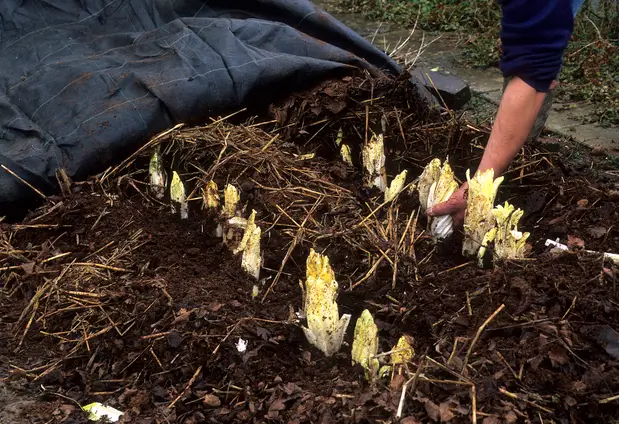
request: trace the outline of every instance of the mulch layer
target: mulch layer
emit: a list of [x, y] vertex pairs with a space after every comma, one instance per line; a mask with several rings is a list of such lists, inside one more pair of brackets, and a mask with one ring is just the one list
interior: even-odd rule
[[[404, 190], [395, 202], [384, 205], [381, 193], [365, 188], [357, 152], [372, 132], [384, 133], [389, 178], [407, 168], [410, 183], [433, 157], [448, 158], [460, 179], [479, 162], [489, 131], [456, 119], [452, 112], [429, 112], [405, 82], [354, 77], [328, 82], [271, 106], [267, 116], [237, 122], [233, 116], [198, 127], [178, 127], [159, 136], [116, 168], [85, 182], [73, 183], [19, 223], [0, 223], [0, 338], [1, 404], [0, 423], [88, 423], [78, 406], [97, 401], [124, 411], [122, 423], [428, 423], [601, 423], [619, 420], [619, 298], [616, 285], [619, 267], [600, 255], [585, 254], [582, 250], [619, 253], [619, 174], [586, 152], [552, 139], [527, 146], [512, 164], [496, 203], [507, 200], [526, 211], [519, 228], [530, 233], [531, 253], [525, 260], [503, 263], [482, 270], [461, 254], [462, 234], [436, 246], [425, 233], [426, 221], [414, 191]], [[329, 359], [309, 344], [301, 331], [302, 282], [310, 247], [328, 256], [339, 284], [338, 308], [352, 317], [342, 350]], [[246, 217], [252, 209], [262, 230], [263, 268], [258, 282], [242, 272], [239, 259], [214, 234], [219, 218], [216, 212], [203, 208], [201, 190], [211, 178], [222, 188], [229, 182], [240, 189]], [[412, 337], [415, 355], [404, 371], [370, 384], [350, 357], [354, 322], [364, 309], [370, 310], [379, 328], [380, 352], [389, 352], [403, 334]], [[154, 148], [159, 148], [166, 167], [180, 173], [189, 194], [189, 219], [182, 220], [170, 210], [169, 197], [157, 201], [148, 190], [148, 162]], [[338, 134], [352, 148], [356, 166], [345, 165], [338, 156]], [[562, 253], [544, 245], [548, 238], [571, 246]], [[248, 342], [246, 351], [238, 351], [239, 340]]]

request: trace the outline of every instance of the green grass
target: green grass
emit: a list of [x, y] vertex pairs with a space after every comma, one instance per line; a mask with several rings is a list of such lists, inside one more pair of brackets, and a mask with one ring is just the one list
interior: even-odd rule
[[[591, 103], [594, 111], [589, 120], [604, 125], [619, 125], [619, 3], [615, 0], [599, 0], [601, 5], [597, 11], [593, 11], [587, 0], [576, 21], [574, 33], [564, 57], [564, 66], [559, 79], [561, 83], [558, 95], [559, 100]], [[339, 3], [346, 9], [361, 13], [370, 19], [392, 23], [399, 26], [412, 27], [416, 21], [421, 28], [428, 30], [465, 32], [471, 35], [463, 50], [464, 61], [469, 66], [485, 68], [498, 66], [501, 49], [499, 36], [501, 12], [497, 0], [343, 0]]]

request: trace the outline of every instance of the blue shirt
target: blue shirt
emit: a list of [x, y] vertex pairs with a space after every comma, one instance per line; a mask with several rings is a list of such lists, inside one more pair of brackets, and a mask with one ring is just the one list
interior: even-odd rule
[[572, 34], [574, 23], [574, 17], [583, 0], [500, 0], [503, 15], [501, 22], [501, 38], [503, 51], [500, 63], [500, 68], [505, 77], [518, 77], [540, 92], [547, 92], [553, 80], [557, 78], [562, 65], [564, 51]]

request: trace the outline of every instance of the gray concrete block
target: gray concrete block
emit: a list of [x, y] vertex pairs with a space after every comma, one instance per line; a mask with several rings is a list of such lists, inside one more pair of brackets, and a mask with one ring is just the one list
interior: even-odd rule
[[443, 103], [450, 109], [461, 109], [471, 98], [471, 90], [467, 83], [461, 79], [453, 75], [447, 74], [427, 68], [419, 67], [411, 71], [411, 75], [418, 80]]

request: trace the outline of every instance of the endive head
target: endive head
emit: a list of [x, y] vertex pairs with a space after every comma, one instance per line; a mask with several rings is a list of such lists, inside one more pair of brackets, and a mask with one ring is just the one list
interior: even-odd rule
[[370, 312], [366, 308], [357, 320], [354, 332], [354, 337], [352, 349], [352, 360], [353, 364], [360, 364], [365, 370], [366, 377], [370, 380], [376, 378], [380, 365], [376, 356], [378, 352], [378, 329]]
[[154, 151], [152, 156], [151, 157], [149, 165], [149, 173], [152, 177], [153, 174], [161, 173], [163, 168], [161, 162], [160, 156], [158, 152]]
[[[515, 207], [507, 202], [503, 205], [498, 205], [491, 211], [497, 223], [498, 228], [503, 226], [510, 223], [514, 213]], [[520, 218], [519, 215], [516, 220], [516, 225]]]
[[219, 208], [220, 204], [219, 190], [217, 185], [214, 180], [210, 180], [206, 185], [206, 186], [203, 190], [203, 202], [204, 206], [208, 209], [215, 209]]
[[231, 218], [237, 215], [239, 209], [240, 197], [239, 191], [232, 184], [228, 184], [225, 189], [224, 194], [224, 214], [227, 218]]
[[381, 134], [377, 135], [372, 135], [371, 139], [366, 143], [364, 145], [362, 151], [362, 160], [365, 171], [366, 186], [370, 187], [375, 187], [379, 189], [383, 192], [386, 191], [386, 183], [385, 158], [383, 136], [384, 135]]
[[306, 261], [305, 303], [305, 312], [308, 317], [312, 315], [317, 316], [337, 315], [337, 305], [335, 301], [338, 288], [334, 272], [330, 265], [328, 257], [318, 253], [313, 249], [311, 249]]
[[448, 200], [451, 196], [459, 187], [457, 182], [456, 182], [454, 174], [447, 160], [440, 171], [439, 177], [435, 183], [433, 183], [428, 196], [427, 206], [430, 208]]
[[341, 156], [343, 161], [347, 164], [351, 166], [353, 166], [352, 153], [350, 147], [347, 145], [342, 145], [340, 151]]
[[338, 286], [327, 256], [319, 255], [312, 248], [306, 262], [306, 280], [303, 286], [304, 302], [304, 310], [307, 321], [307, 327], [302, 328], [309, 342], [323, 352], [326, 356], [330, 356], [339, 350], [342, 344], [344, 335], [349, 323], [350, 315], [345, 314], [340, 317], [336, 300]]
[[[466, 175], [469, 186], [469, 200], [473, 200], [475, 205], [475, 200], [479, 201], [484, 198], [484, 203], [490, 202], [493, 206], [500, 184], [505, 180], [503, 176], [494, 179], [494, 170], [491, 168], [483, 172], [477, 173], [471, 180], [470, 175], [470, 170], [466, 170]], [[474, 198], [470, 199], [472, 195]]]
[[261, 231], [260, 227], [254, 226], [252, 231], [246, 243], [242, 256], [242, 269], [256, 280], [259, 280], [260, 270], [262, 264], [261, 249], [260, 247]]
[[492, 212], [494, 207], [494, 203], [498, 189], [504, 178], [502, 177], [494, 179], [494, 172], [492, 168], [478, 173], [471, 179], [470, 172], [468, 169], [466, 175], [469, 183], [468, 192], [468, 197], [464, 220], [464, 232], [465, 234], [462, 251], [464, 256], [476, 256], [486, 233], [494, 226], [494, 220]]
[[[335, 282], [335, 274], [329, 263], [329, 258], [325, 255], [318, 254], [312, 247], [306, 261], [306, 279], [309, 281], [318, 281]], [[337, 291], [337, 285], [334, 286], [333, 292]]]
[[172, 201], [176, 202], [181, 204], [185, 202], [185, 189], [183, 184], [177, 172], [174, 170], [172, 177], [170, 188], [170, 196]]
[[417, 187], [418, 192], [419, 196], [419, 200], [422, 207], [425, 211], [428, 207], [428, 198], [431, 191], [432, 186], [438, 181], [441, 174], [441, 162], [438, 158], [434, 158], [424, 169], [419, 179]]
[[150, 161], [149, 168], [150, 184], [151, 190], [154, 194], [157, 199], [161, 199], [165, 196], [166, 177], [163, 168], [162, 161], [158, 152], [156, 150], [152, 156]]
[[398, 175], [394, 178], [389, 186], [385, 192], [385, 202], [392, 201], [403, 189], [406, 182], [407, 170], [404, 170]]
[[342, 144], [343, 138], [343, 129], [340, 127], [337, 134], [336, 140], [336, 144], [338, 147]]
[[393, 365], [401, 365], [407, 363], [411, 361], [414, 355], [414, 350], [411, 345], [412, 341], [412, 337], [404, 335], [400, 338], [396, 346], [393, 347], [393, 353], [391, 354], [390, 361]]

